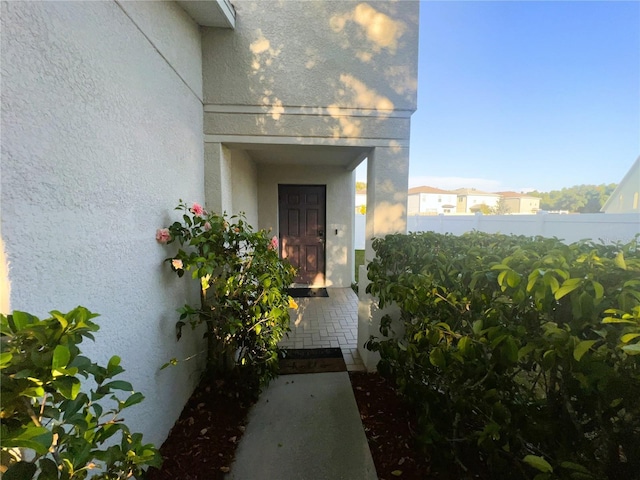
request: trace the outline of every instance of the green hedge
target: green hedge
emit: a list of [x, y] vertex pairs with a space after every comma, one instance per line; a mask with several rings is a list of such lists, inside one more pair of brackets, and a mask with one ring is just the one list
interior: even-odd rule
[[432, 459], [457, 464], [460, 473], [486, 467], [490, 478], [581, 479], [640, 478], [640, 251], [637, 238], [625, 245], [600, 245], [585, 241], [567, 245], [552, 239], [470, 233], [459, 237], [429, 233], [390, 236], [373, 241], [377, 257], [367, 268], [371, 282], [367, 291], [377, 297], [381, 307], [394, 303], [401, 309], [399, 334], [394, 334], [390, 316], [382, 319], [381, 333], [389, 338], [369, 340], [367, 348], [381, 353], [379, 371], [394, 378], [399, 389], [417, 409], [420, 423], [419, 440], [432, 449]]

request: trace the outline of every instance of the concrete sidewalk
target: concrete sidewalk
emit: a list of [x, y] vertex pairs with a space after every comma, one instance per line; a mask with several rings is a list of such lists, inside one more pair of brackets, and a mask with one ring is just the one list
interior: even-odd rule
[[376, 480], [377, 476], [347, 372], [282, 375], [270, 384], [250, 412], [246, 431], [239, 444], [235, 461], [227, 478], [233, 480]]

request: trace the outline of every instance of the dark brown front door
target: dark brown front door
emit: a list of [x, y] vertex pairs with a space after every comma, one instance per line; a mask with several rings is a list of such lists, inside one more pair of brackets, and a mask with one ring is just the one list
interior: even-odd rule
[[325, 217], [326, 203], [326, 187], [313, 185], [279, 185], [279, 223], [281, 254], [283, 258], [287, 258], [299, 271], [294, 282], [308, 284], [324, 284], [325, 276], [325, 245], [326, 221]]

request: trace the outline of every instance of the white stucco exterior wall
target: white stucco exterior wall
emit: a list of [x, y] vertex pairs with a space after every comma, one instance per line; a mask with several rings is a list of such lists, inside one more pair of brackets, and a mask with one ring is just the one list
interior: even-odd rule
[[232, 175], [232, 211], [235, 213], [243, 212], [249, 224], [257, 231], [259, 223], [258, 200], [258, 167], [246, 152], [242, 150], [231, 150], [231, 157], [233, 166]]
[[230, 149], [219, 143], [206, 143], [204, 147], [204, 165], [206, 206], [207, 210], [220, 214], [233, 212], [232, 201], [232, 178], [231, 153]]
[[259, 227], [278, 233], [278, 184], [299, 184], [326, 185], [327, 206], [326, 215], [327, 220], [326, 237], [326, 285], [332, 287], [349, 287], [353, 279], [354, 263], [352, 250], [353, 240], [353, 219], [355, 206], [354, 185], [354, 174], [339, 167], [323, 167], [313, 166], [309, 167], [286, 165], [281, 166], [269, 165], [258, 165], [258, 185]]
[[119, 5], [166, 60], [168, 64], [202, 102], [202, 62], [200, 32], [199, 27], [185, 11], [176, 3], [169, 1], [120, 1]]
[[[11, 308], [43, 316], [53, 309], [67, 311], [80, 304], [101, 314], [96, 342], [81, 345], [86, 355], [103, 364], [114, 354], [121, 355], [126, 377], [147, 399], [126, 413], [127, 424], [146, 435], [144, 440], [161, 444], [198, 380], [197, 361], [159, 372], [159, 367], [171, 357], [183, 358], [198, 351], [202, 339], [188, 332], [178, 344], [175, 338], [176, 307], [197, 299], [197, 293], [162, 264], [171, 250], [155, 243], [155, 231], [177, 217], [173, 209], [179, 198], [189, 201], [204, 201], [202, 104], [197, 94], [200, 71], [198, 26], [166, 2], [121, 5], [115, 2], [2, 2], [2, 93], [1, 234], [10, 268]], [[166, 44], [152, 43], [156, 31], [177, 33]]]
[[[216, 29], [203, 29], [204, 103], [220, 105], [253, 105], [277, 115], [282, 106], [307, 106], [311, 114], [325, 107], [368, 109], [376, 111], [395, 110], [415, 110], [417, 83], [417, 62], [412, 61], [417, 50], [418, 24], [418, 2], [371, 1], [279, 1], [275, 2], [243, 0], [235, 3], [238, 20], [235, 31]], [[342, 125], [345, 135], [355, 134], [359, 126], [355, 123]]]

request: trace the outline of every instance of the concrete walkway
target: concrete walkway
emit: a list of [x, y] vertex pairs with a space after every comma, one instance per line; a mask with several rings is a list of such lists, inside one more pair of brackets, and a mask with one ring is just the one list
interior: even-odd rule
[[236, 459], [227, 478], [234, 480], [376, 480], [377, 476], [347, 372], [338, 372], [281, 376], [270, 384], [250, 413], [247, 428], [236, 453]]
[[[347, 372], [279, 376], [269, 385], [249, 414], [247, 427], [236, 452], [236, 459], [227, 478], [234, 480], [376, 480], [377, 476]], [[358, 298], [350, 288], [328, 288], [329, 297], [296, 299], [299, 306], [298, 310], [290, 310], [292, 333], [279, 344], [285, 348], [340, 347], [349, 371], [365, 370], [357, 350]]]

